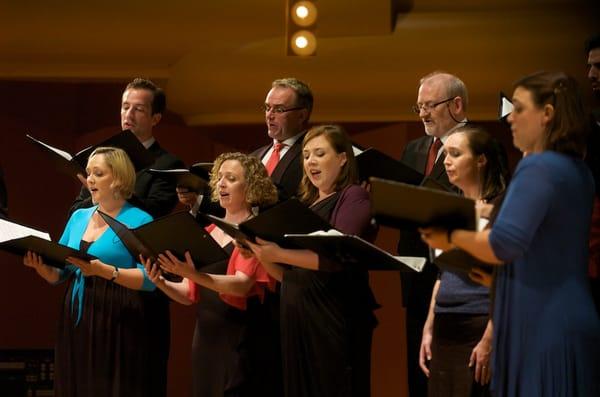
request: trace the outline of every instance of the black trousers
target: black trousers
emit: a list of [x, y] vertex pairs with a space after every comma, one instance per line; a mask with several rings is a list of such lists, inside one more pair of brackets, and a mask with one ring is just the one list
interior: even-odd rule
[[490, 397], [489, 385], [482, 386], [474, 381], [474, 373], [475, 367], [468, 367], [469, 359], [473, 349], [481, 339], [487, 326], [488, 315], [450, 314], [436, 314], [434, 324], [433, 337], [431, 349], [432, 357], [430, 365], [430, 376], [428, 386], [428, 397]]

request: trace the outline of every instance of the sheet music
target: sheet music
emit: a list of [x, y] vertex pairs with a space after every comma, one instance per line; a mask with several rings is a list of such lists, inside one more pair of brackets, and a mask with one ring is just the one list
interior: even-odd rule
[[337, 230], [333, 229], [329, 229], [328, 231], [319, 230], [308, 234], [308, 235], [313, 236], [340, 236], [344, 235], [344, 234]]
[[500, 114], [500, 118], [504, 118], [508, 116], [513, 111], [514, 107], [512, 103], [509, 99], [504, 96], [503, 95], [501, 99]]
[[352, 146], [353, 154], [356, 156], [361, 153], [364, 151], [362, 150], [357, 147], [353, 145]]
[[189, 173], [191, 172], [187, 169], [149, 169], [150, 171], [155, 172], [169, 174], [171, 173], [176, 174]]
[[73, 158], [73, 156], [67, 152], [54, 147], [47, 144], [41, 141], [36, 139], [29, 135], [26, 135], [28, 138], [45, 147], [59, 155], [69, 161]]
[[9, 221], [0, 219], [0, 242], [17, 239], [20, 238], [30, 236], [30, 235], [39, 237], [46, 240], [51, 241], [50, 234], [34, 229], [14, 223]]
[[422, 271], [424, 267], [426, 262], [426, 258], [422, 257], [399, 256], [398, 256], [393, 257], [402, 262], [412, 269], [418, 272]]

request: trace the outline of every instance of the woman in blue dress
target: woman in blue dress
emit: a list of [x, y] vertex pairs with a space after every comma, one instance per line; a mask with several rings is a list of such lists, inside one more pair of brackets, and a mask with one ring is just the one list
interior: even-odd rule
[[[168, 340], [150, 340], [144, 325], [145, 313], [142, 299], [145, 292], [155, 288], [142, 267], [129, 253], [121, 241], [98, 214], [97, 210], [103, 211], [131, 228], [135, 228], [153, 220], [149, 214], [129, 204], [126, 200], [133, 192], [135, 181], [135, 170], [126, 153], [118, 148], [97, 148], [90, 156], [87, 167], [87, 183], [95, 207], [75, 211], [70, 218], [60, 239], [60, 243], [93, 255], [98, 259], [87, 261], [72, 256], [63, 270], [46, 265], [42, 257], [29, 251], [24, 258], [24, 264], [35, 269], [39, 275], [52, 284], [63, 282], [68, 283], [58, 327], [55, 357], [55, 395], [63, 397], [85, 396], [90, 397], [129, 397], [164, 396], [164, 390], [151, 387], [147, 374], [158, 374], [157, 368], [166, 368], [165, 362], [159, 362], [153, 352], [157, 348], [168, 347]], [[158, 375], [166, 378], [166, 372]]]
[[495, 223], [490, 230], [479, 232], [457, 230], [421, 229], [422, 237], [431, 247], [446, 249], [454, 245], [489, 263], [500, 265], [496, 280], [494, 352], [492, 374], [492, 390], [496, 396], [600, 396], [600, 322], [594, 308], [587, 278], [588, 239], [594, 191], [592, 175], [582, 160], [587, 132], [585, 116], [578, 87], [574, 80], [562, 73], [538, 72], [516, 82], [513, 96], [514, 110], [509, 117], [514, 145], [525, 154], [517, 168]]

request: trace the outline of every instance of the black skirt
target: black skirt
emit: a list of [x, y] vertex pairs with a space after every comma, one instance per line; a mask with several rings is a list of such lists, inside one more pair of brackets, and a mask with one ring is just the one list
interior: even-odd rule
[[151, 333], [147, 333], [148, 322], [161, 316], [168, 322], [168, 312], [161, 306], [153, 308], [154, 312], [152, 317], [147, 316], [146, 310], [150, 310], [144, 302], [146, 295], [152, 293], [133, 290], [118, 285], [98, 277], [85, 277], [85, 288], [81, 319], [76, 325], [78, 300], [74, 303], [76, 307], [71, 307], [71, 297], [75, 277], [71, 277], [65, 296], [58, 328], [55, 363], [55, 394], [59, 397], [75, 397], [79, 396], [94, 397], [143, 397], [147, 396], [160, 397], [165, 396], [166, 372], [166, 357], [168, 357], [169, 335], [162, 335], [156, 330]]

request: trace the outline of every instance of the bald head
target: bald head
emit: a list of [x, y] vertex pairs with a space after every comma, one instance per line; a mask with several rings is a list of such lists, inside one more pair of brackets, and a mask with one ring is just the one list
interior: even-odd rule
[[420, 85], [423, 85], [426, 81], [431, 84], [435, 84], [442, 87], [447, 98], [456, 97], [460, 97], [462, 101], [462, 108], [463, 112], [466, 112], [468, 103], [468, 92], [466, 86], [462, 80], [456, 76], [446, 72], [434, 72], [421, 78]]

